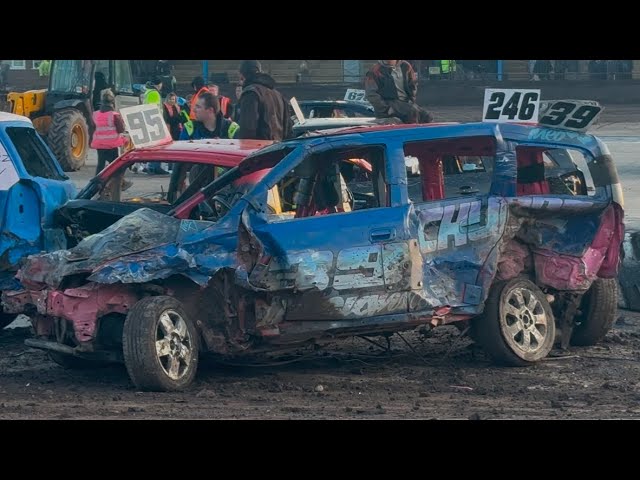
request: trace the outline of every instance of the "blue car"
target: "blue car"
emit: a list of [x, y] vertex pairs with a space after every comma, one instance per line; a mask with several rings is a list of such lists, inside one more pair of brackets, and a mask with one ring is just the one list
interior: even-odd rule
[[[453, 124], [363, 126], [302, 137], [261, 148], [207, 186], [167, 215], [148, 209], [137, 210], [102, 232], [82, 240], [74, 249], [30, 257], [18, 275], [23, 287], [2, 294], [4, 308], [16, 313], [27, 306], [40, 314], [32, 321], [42, 337], [28, 340], [28, 345], [62, 353], [84, 365], [96, 359], [123, 360], [137, 389], [180, 390], [194, 380], [201, 352], [227, 356], [321, 345], [341, 337], [390, 335], [405, 330], [452, 324], [469, 333], [498, 364], [527, 365], [545, 358], [555, 344], [590, 345], [604, 338], [615, 317], [616, 279], [624, 230], [622, 190], [611, 154], [598, 137], [567, 130], [520, 124], [469, 123]], [[244, 195], [227, 195], [232, 183], [268, 170]], [[213, 207], [207, 221], [188, 220], [187, 210], [205, 200]], [[274, 187], [278, 189], [283, 211], [275, 213], [268, 205]], [[366, 171], [355, 171], [344, 159], [360, 159], [372, 167]], [[419, 167], [408, 177], [405, 158], [415, 158]], [[571, 158], [558, 174], [559, 149]], [[55, 337], [60, 321], [65, 323], [66, 338]]]
[[[63, 230], [54, 225], [54, 211], [68, 200], [75, 196], [76, 190], [74, 185], [65, 174], [50, 150], [36, 131], [31, 121], [26, 117], [0, 112], [0, 213], [0, 291], [15, 288], [16, 284], [14, 277], [22, 260], [31, 254], [66, 248], [66, 238]], [[16, 315], [0, 311], [0, 329], [14, 320]]]

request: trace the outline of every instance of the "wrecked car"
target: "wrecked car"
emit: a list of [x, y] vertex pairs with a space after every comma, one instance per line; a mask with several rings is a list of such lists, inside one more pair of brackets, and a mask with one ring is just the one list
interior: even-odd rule
[[[27, 117], [0, 112], [0, 207], [2, 214], [0, 225], [0, 290], [16, 288], [15, 276], [21, 260], [31, 254], [67, 248], [63, 230], [54, 225], [54, 210], [76, 195], [75, 186], [62, 170], [56, 159]], [[0, 329], [12, 322], [16, 315], [0, 311]]]
[[[85, 237], [100, 232], [123, 217], [141, 208], [148, 208], [166, 214], [223, 173], [239, 164], [246, 156], [273, 142], [260, 140], [240, 140], [217, 139], [179, 142], [152, 147], [140, 148], [127, 152], [110, 164], [87, 184], [78, 194], [76, 198], [68, 202], [55, 212], [55, 224], [66, 231], [68, 248], [74, 246]], [[211, 199], [200, 202], [189, 210], [189, 214], [178, 218], [217, 219], [219, 211], [226, 210], [266, 174], [267, 170], [246, 176], [226, 188]], [[173, 165], [171, 176], [153, 176], [132, 174], [131, 170], [150, 162], [165, 162]], [[267, 204], [271, 213], [283, 214], [288, 207], [277, 189], [271, 189]], [[362, 176], [371, 171], [371, 167], [366, 162], [350, 159]]]
[[[448, 125], [394, 125], [356, 128], [277, 143], [254, 153], [166, 215], [144, 207], [70, 249], [30, 257], [17, 275], [22, 288], [2, 293], [4, 309], [13, 312], [29, 311], [36, 336], [25, 343], [54, 353], [78, 366], [97, 359], [122, 360], [137, 389], [175, 390], [187, 387], [194, 379], [202, 352], [227, 356], [319, 345], [341, 337], [389, 335], [404, 330], [454, 324], [471, 335], [497, 363], [523, 366], [545, 358], [555, 344], [591, 345], [601, 340], [613, 324], [616, 301], [616, 279], [624, 230], [622, 191], [612, 157], [604, 143], [592, 135], [522, 124], [473, 123]], [[242, 178], [267, 169], [268, 173], [214, 222], [185, 219], [192, 207]], [[548, 152], [564, 150], [586, 169], [575, 175], [590, 183], [584, 189], [554, 193], [546, 175]], [[346, 158], [362, 159], [372, 166], [370, 174], [358, 183], [359, 196], [368, 201], [353, 202], [341, 165]], [[294, 215], [273, 214], [267, 207], [268, 191], [278, 187], [294, 209]], [[420, 176], [408, 185], [405, 157], [418, 158]]]
[[298, 103], [303, 114], [306, 118], [341, 118], [374, 117], [375, 113], [373, 107], [367, 102], [359, 102], [344, 100], [300, 100]]
[[[271, 143], [270, 141], [220, 139], [183, 142], [175, 142], [159, 146], [138, 148], [124, 153], [90, 180], [74, 199], [69, 201], [55, 212], [55, 222], [67, 235], [68, 247], [72, 247], [85, 237], [103, 230], [131, 212], [144, 207], [166, 213], [226, 171], [238, 165], [246, 156]], [[133, 173], [148, 162], [164, 162], [173, 165], [171, 176], [138, 175]], [[211, 206], [204, 202], [191, 212], [197, 219], [211, 214]], [[251, 184], [245, 182], [244, 190]]]

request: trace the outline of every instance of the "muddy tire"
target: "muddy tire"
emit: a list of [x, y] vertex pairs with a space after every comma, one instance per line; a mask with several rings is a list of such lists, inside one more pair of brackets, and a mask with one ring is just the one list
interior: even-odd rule
[[94, 361], [85, 359], [55, 351], [51, 351], [47, 353], [51, 360], [63, 368], [71, 370], [79, 370], [92, 369], [104, 367], [107, 363], [100, 361]]
[[168, 296], [146, 297], [136, 303], [129, 312], [125, 321], [123, 335], [123, 351], [126, 368], [133, 383], [141, 390], [164, 391], [175, 391], [184, 389], [191, 384], [196, 374], [199, 355], [199, 339], [197, 330], [178, 300]]
[[603, 340], [615, 321], [617, 312], [617, 283], [616, 279], [596, 279], [582, 299], [580, 307], [581, 314], [575, 318], [575, 324], [571, 338], [571, 344], [577, 346], [592, 346]]
[[530, 280], [519, 277], [508, 281], [496, 282], [492, 287], [482, 315], [472, 320], [472, 336], [497, 363], [510, 366], [525, 366], [540, 360], [548, 355], [553, 346], [555, 338], [555, 323], [552, 310], [543, 292]]
[[85, 165], [88, 156], [89, 146], [89, 131], [87, 122], [82, 112], [76, 109], [69, 108], [54, 112], [51, 125], [47, 135], [47, 142], [65, 172], [73, 171], [77, 171]]

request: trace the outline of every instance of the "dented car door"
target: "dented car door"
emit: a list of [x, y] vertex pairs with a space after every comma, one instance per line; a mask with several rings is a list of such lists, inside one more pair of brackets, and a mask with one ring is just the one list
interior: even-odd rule
[[387, 206], [385, 159], [385, 148], [377, 145], [368, 154], [377, 155], [370, 180], [370, 186], [377, 203], [371, 208], [351, 210], [352, 206], [344, 207], [344, 198], [330, 200], [331, 192], [322, 194], [323, 177], [315, 168], [324, 161], [329, 165], [324, 172], [332, 172], [334, 156], [314, 159], [312, 151], [292, 171], [296, 187], [293, 200], [297, 207], [296, 218], [273, 215], [266, 222], [254, 225], [253, 232], [265, 247], [263, 256], [250, 273], [249, 280], [253, 287], [277, 295], [285, 319], [289, 321], [301, 320], [356, 319], [395, 313], [406, 313], [411, 265], [403, 260], [409, 256], [408, 251], [412, 236], [405, 226], [406, 206], [396, 207]]

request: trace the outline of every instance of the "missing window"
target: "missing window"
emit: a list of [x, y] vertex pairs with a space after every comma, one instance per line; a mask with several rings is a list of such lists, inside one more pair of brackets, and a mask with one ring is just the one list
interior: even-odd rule
[[406, 143], [404, 147], [405, 163], [407, 169], [409, 197], [412, 202], [432, 201], [469, 196], [484, 195], [488, 194], [490, 190], [495, 159], [495, 139], [491, 137], [464, 137], [453, 139], [444, 139]]
[[54, 163], [54, 160], [47, 150], [42, 140], [33, 128], [21, 127], [7, 127], [6, 131], [9, 137], [16, 149], [28, 174], [34, 177], [39, 177], [57, 180], [64, 180], [67, 178], [58, 173]]

